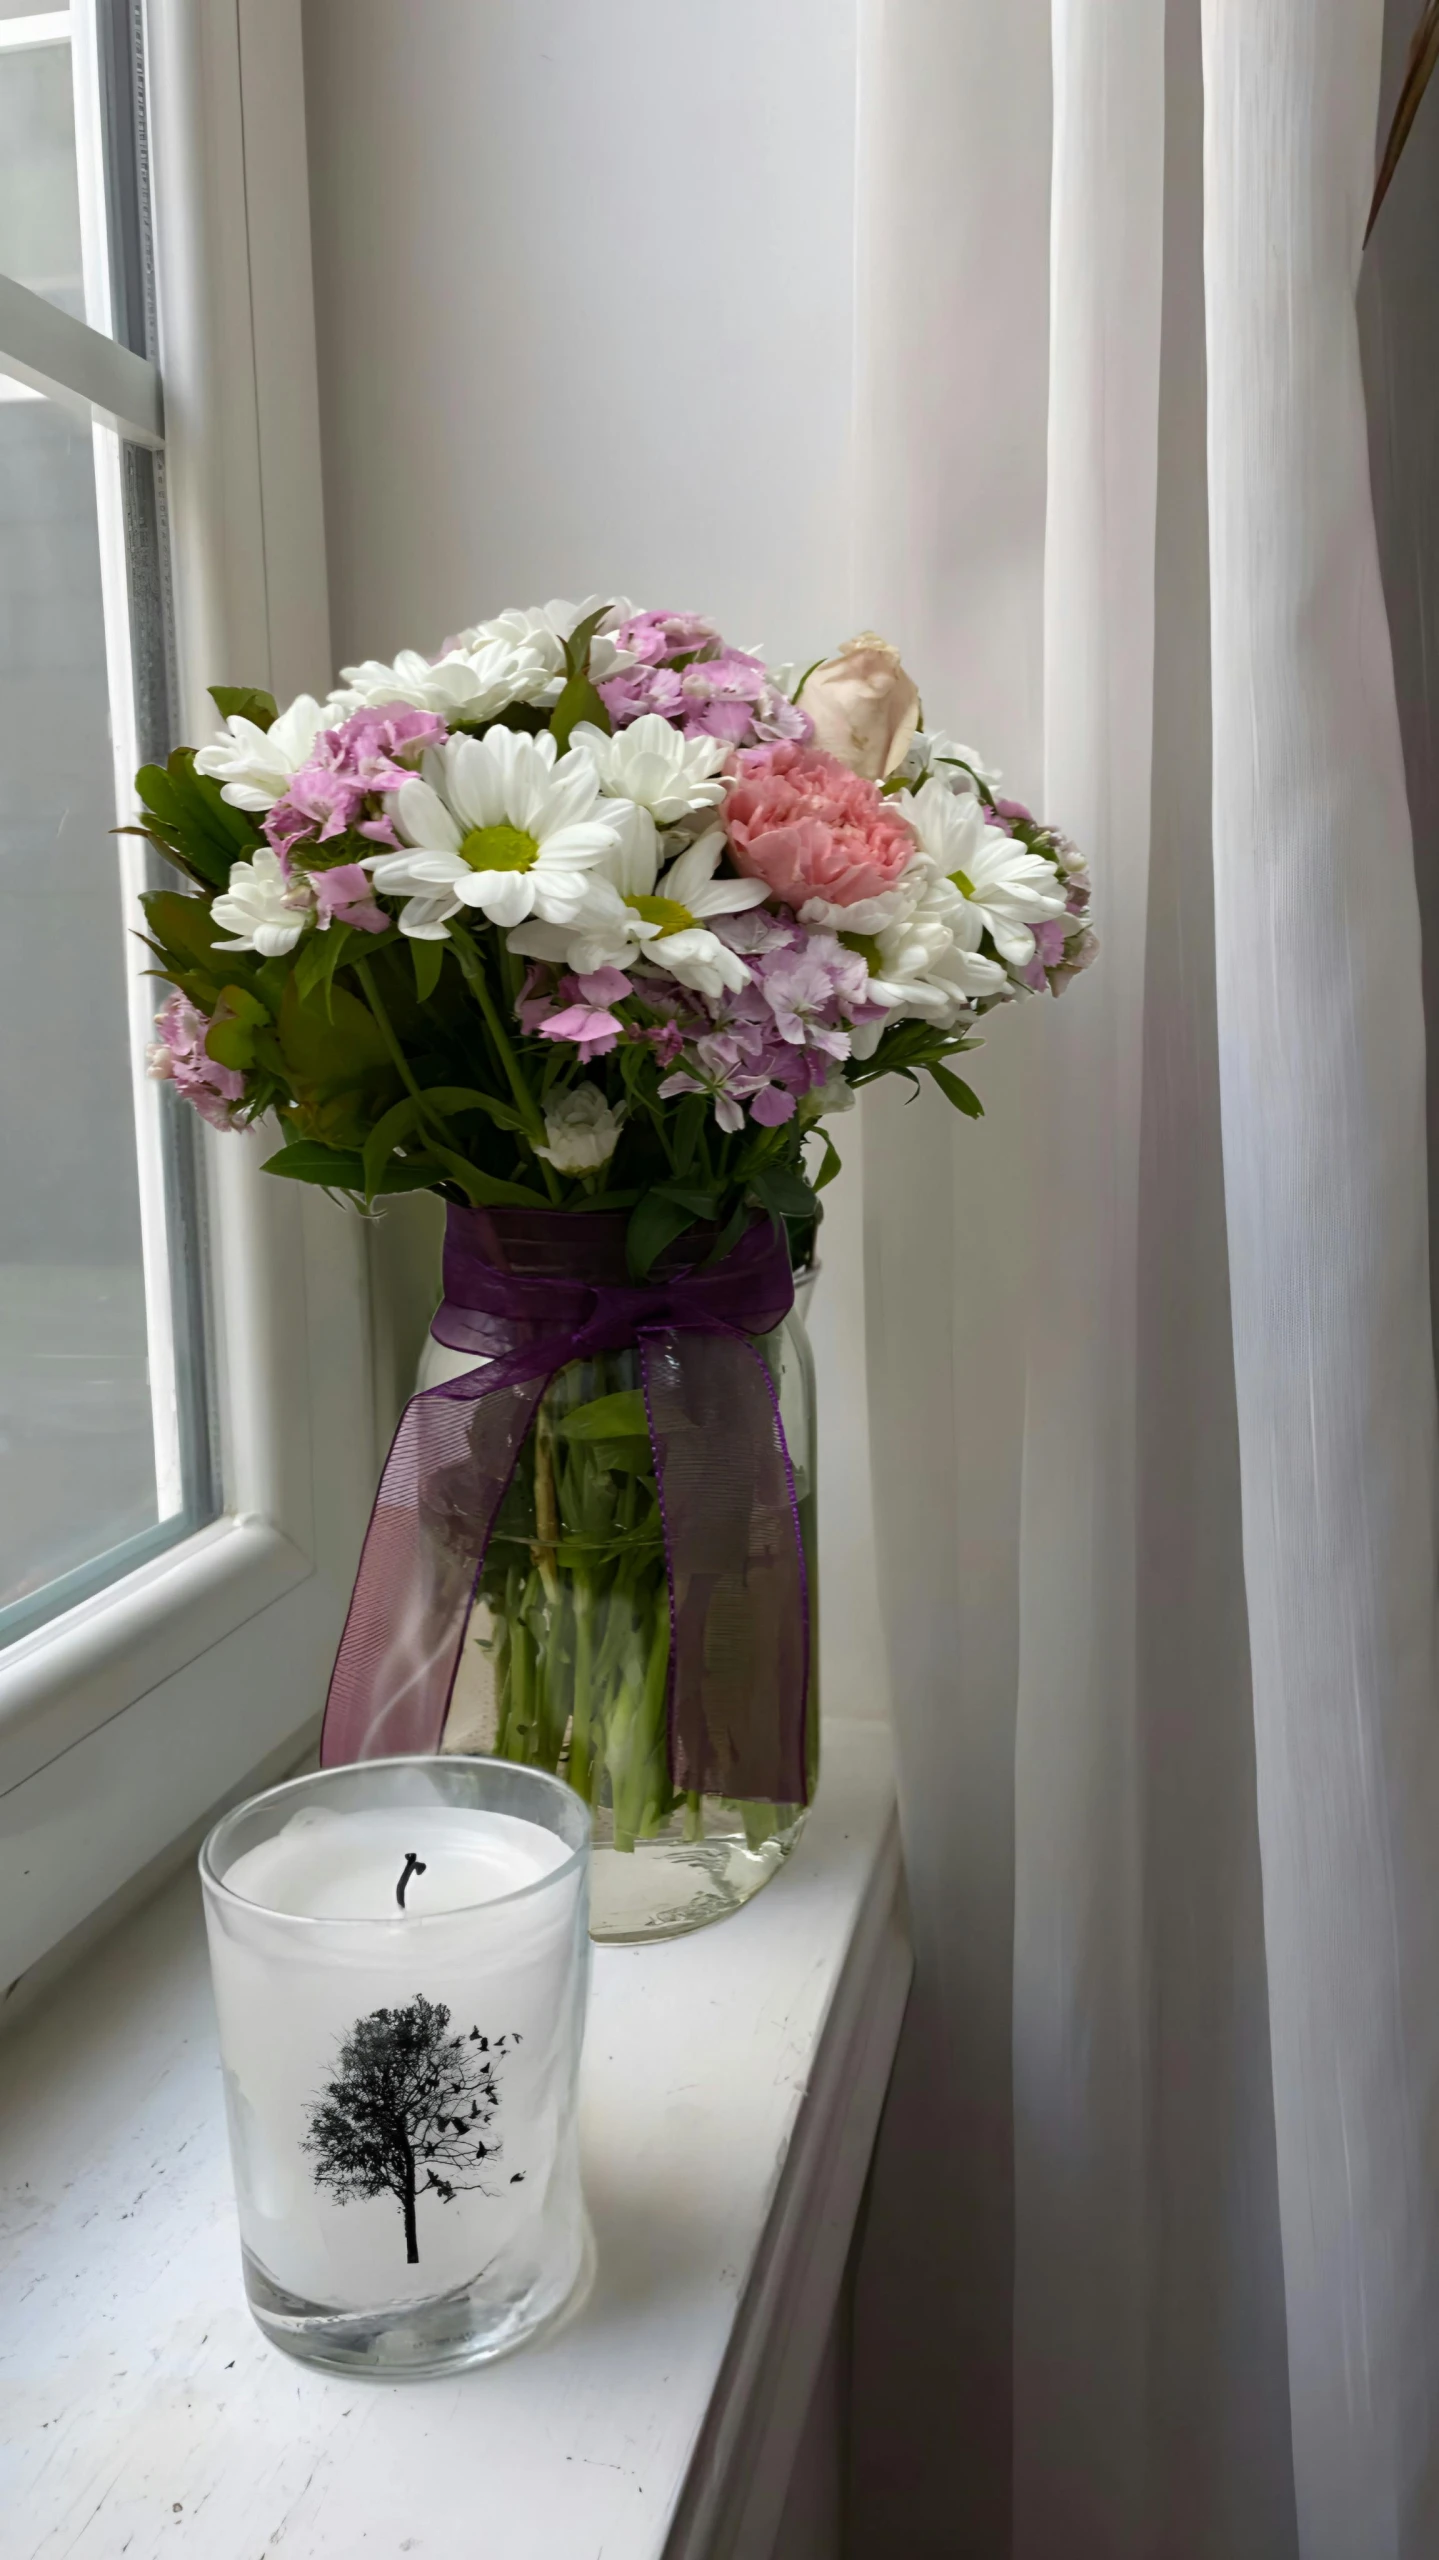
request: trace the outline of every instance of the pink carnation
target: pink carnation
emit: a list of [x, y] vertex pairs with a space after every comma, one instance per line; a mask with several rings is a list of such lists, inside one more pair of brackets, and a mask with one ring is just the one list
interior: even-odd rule
[[844, 908], [882, 894], [896, 885], [916, 852], [911, 828], [874, 782], [861, 777], [826, 752], [784, 740], [738, 753], [730, 762], [737, 779], [722, 812], [736, 867], [742, 874], [764, 880], [778, 900], [797, 910], [813, 898]]
[[243, 1073], [211, 1059], [204, 1044], [212, 1022], [176, 989], [154, 1020], [159, 1039], [147, 1049], [148, 1072], [157, 1080], [172, 1081], [179, 1092], [212, 1126], [229, 1131], [241, 1125], [237, 1106], [243, 1102], [245, 1089]]

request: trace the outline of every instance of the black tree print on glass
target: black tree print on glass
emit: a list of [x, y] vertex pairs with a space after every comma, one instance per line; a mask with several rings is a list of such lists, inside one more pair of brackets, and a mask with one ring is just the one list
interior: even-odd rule
[[391, 2194], [402, 2209], [408, 2264], [418, 2264], [417, 2197], [432, 2192], [448, 2204], [462, 2189], [487, 2191], [484, 2172], [500, 2160], [501, 2143], [485, 2139], [501, 2107], [495, 2064], [522, 2041], [516, 2033], [488, 2039], [476, 2027], [450, 2035], [450, 2009], [418, 1996], [403, 2008], [382, 2008], [358, 2020], [341, 2047], [335, 2073], [309, 2111], [310, 2130], [301, 2147], [315, 2158], [314, 2182], [342, 2202]]

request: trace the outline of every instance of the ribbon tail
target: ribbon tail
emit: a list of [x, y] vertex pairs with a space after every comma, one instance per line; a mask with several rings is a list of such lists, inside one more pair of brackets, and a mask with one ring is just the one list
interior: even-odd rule
[[321, 1740], [321, 1765], [332, 1766], [377, 1757], [436, 1752], [441, 1742], [478, 1573], [498, 1510], [552, 1369], [529, 1362], [529, 1375], [516, 1378], [513, 1362], [499, 1362], [412, 1398], [401, 1417], [376, 1497], [328, 1694]]
[[795, 1482], [773, 1378], [761, 1355], [738, 1333], [662, 1329], [641, 1334], [644, 1388], [664, 1532], [672, 1628], [668, 1700], [671, 1777], [676, 1790], [795, 1805], [807, 1802], [806, 1723], [810, 1666], [809, 1588]]

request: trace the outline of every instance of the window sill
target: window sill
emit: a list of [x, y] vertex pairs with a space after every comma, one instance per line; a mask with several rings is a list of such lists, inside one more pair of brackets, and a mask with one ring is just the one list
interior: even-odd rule
[[789, 1866], [744, 1914], [685, 1941], [651, 1949], [597, 1949], [583, 2083], [584, 2172], [600, 2260], [594, 2291], [568, 2325], [491, 2369], [425, 2385], [363, 2385], [303, 2369], [264, 2346], [243, 2305], [197, 1887], [179, 1879], [6, 2045], [0, 2135], [11, 2192], [1, 2247], [12, 2314], [0, 2363], [0, 2423], [21, 2560], [64, 2543], [78, 2555], [203, 2553], [205, 2560], [249, 2560], [274, 2542], [306, 2560], [370, 2550], [438, 2560], [481, 2546], [504, 2560], [683, 2560], [769, 2552], [840, 2286], [911, 1975], [887, 1732], [872, 1723], [827, 1726], [825, 1779], [805, 1839]]

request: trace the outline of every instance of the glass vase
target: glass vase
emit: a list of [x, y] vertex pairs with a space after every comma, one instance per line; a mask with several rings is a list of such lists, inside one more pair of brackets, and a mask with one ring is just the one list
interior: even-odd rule
[[[562, 1775], [592, 1810], [591, 1931], [597, 1941], [631, 1943], [682, 1934], [739, 1909], [776, 1873], [803, 1831], [804, 1806], [675, 1793], [669, 1774], [667, 1701], [670, 1613], [663, 1532], [651, 1460], [638, 1353], [632, 1348], [564, 1366], [551, 1380], [523, 1446], [480, 1572], [443, 1741], [444, 1751], [488, 1754]], [[818, 1772], [816, 1465], [813, 1358], [798, 1305], [773, 1332], [753, 1340], [774, 1381], [792, 1465], [807, 1570], [811, 1631], [805, 1755], [811, 1799]], [[420, 1365], [421, 1390], [477, 1366], [474, 1360], [430, 1341]]]

